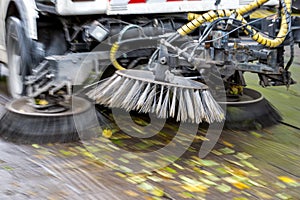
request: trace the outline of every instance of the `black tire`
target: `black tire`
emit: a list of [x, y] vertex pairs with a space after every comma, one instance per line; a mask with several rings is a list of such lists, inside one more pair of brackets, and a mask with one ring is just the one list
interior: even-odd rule
[[8, 82], [8, 90], [10, 94], [13, 98], [18, 98], [22, 96], [26, 95], [25, 78], [26, 75], [29, 75], [31, 64], [31, 50], [30, 39], [26, 36], [25, 32], [24, 27], [21, 20], [12, 16], [7, 19], [6, 24], [6, 44], [8, 60], [8, 67], [9, 71]]

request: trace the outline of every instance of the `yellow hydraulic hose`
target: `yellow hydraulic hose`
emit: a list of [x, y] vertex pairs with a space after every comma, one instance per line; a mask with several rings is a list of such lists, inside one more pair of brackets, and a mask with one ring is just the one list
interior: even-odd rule
[[[215, 11], [210, 11], [201, 15], [199, 15], [188, 23], [184, 25], [176, 31], [182, 36], [184, 36], [190, 33], [196, 29], [196, 28], [200, 27], [203, 23], [214, 20], [220, 17], [224, 17], [229, 16], [232, 14], [232, 11], [228, 10], [219, 10]], [[196, 15], [197, 14], [193, 14], [193, 17], [195, 17]]]
[[116, 58], [116, 54], [119, 48], [119, 46], [118, 42], [115, 42], [112, 46], [112, 48], [110, 50], [110, 59], [114, 67], [118, 70], [125, 70], [125, 68], [121, 66], [118, 62]]
[[[247, 22], [242, 15], [258, 7], [269, 0], [258, 0], [247, 5], [237, 9], [233, 11], [221, 10], [214, 11], [210, 11], [202, 15], [191, 13], [188, 14], [188, 19], [192, 21], [188, 23], [177, 30], [179, 34], [183, 36], [201, 26], [204, 22], [211, 21], [215, 20], [220, 17], [228, 17], [234, 14], [236, 15], [235, 18], [245, 24], [246, 28], [244, 31], [248, 36], [250, 34], [249, 31], [251, 32], [251, 38], [257, 42], [267, 47], [276, 47], [280, 45], [284, 41], [289, 29], [287, 22], [287, 17], [283, 8], [281, 11], [281, 15], [282, 17], [281, 22], [280, 29], [275, 39], [271, 39], [264, 36], [249, 25], [246, 25]], [[287, 10], [289, 14], [291, 11], [291, 0], [284, 0]]]

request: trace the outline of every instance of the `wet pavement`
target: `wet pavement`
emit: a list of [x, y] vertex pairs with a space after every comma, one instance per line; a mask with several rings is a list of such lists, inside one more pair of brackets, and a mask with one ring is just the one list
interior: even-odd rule
[[[264, 129], [248, 131], [224, 130], [212, 152], [202, 160], [198, 156], [198, 150], [205, 139], [205, 130], [200, 127], [192, 144], [182, 156], [173, 163], [165, 167], [174, 157], [174, 152], [165, 152], [154, 158], [140, 157], [131, 152], [145, 152], [162, 147], [170, 142], [174, 137], [177, 125], [170, 122], [156, 137], [149, 139], [140, 139], [132, 138], [113, 126], [113, 134], [109, 139], [101, 135], [92, 140], [60, 144], [15, 144], [0, 139], [0, 199], [94, 199], [104, 200], [125, 199], [135, 200], [170, 199], [206, 199], [210, 200], [221, 199], [243, 200], [248, 199], [300, 199], [300, 131], [299, 113], [300, 85], [291, 86], [288, 92], [285, 87], [273, 88], [261, 88], [257, 86], [257, 78], [251, 74], [247, 76], [250, 86], [261, 91], [276, 107], [282, 114], [284, 123]], [[297, 58], [292, 68], [294, 80], [300, 80], [300, 59]], [[144, 170], [140, 173], [134, 173], [130, 166], [136, 162], [143, 164]], [[190, 134], [179, 137], [175, 147], [189, 139]], [[0, 98], [0, 112], [3, 113], [3, 104], [7, 99]], [[139, 119], [133, 119], [139, 124], [147, 123]], [[2, 84], [1, 92], [5, 91]], [[296, 55], [300, 54], [299, 48]]]

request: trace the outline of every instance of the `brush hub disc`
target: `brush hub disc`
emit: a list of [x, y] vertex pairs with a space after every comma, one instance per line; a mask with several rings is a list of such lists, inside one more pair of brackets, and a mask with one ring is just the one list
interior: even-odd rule
[[229, 97], [227, 97], [227, 102], [217, 102], [220, 104], [225, 104], [229, 106], [235, 106], [251, 104], [257, 103], [263, 100], [264, 99], [263, 95], [259, 92], [255, 90], [248, 88], [244, 88], [243, 91], [243, 95], [241, 96], [238, 97], [240, 98], [233, 99]]
[[22, 115], [34, 116], [53, 117], [64, 116], [75, 115], [84, 112], [90, 108], [91, 107], [91, 103], [85, 99], [79, 97], [73, 96], [71, 100], [70, 101], [70, 109], [65, 109], [63, 110], [59, 109], [58, 112], [42, 112], [31, 105], [30, 105], [28, 97], [24, 97], [17, 99], [14, 100], [6, 104], [6, 109], [11, 112]]

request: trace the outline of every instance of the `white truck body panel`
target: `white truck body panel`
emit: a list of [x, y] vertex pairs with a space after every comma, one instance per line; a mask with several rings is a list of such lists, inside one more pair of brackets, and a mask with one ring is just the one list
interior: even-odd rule
[[215, 6], [215, 1], [209, 0], [195, 0], [183, 1], [177, 0], [179, 1], [156, 0], [148, 0], [144, 3], [130, 3], [133, 1], [125, 0], [111, 0], [107, 12], [108, 15], [117, 14], [143, 14], [164, 13], [168, 13], [191, 12], [198, 12], [210, 10], [221, 9], [233, 9], [239, 7], [239, 0], [222, 0], [218, 6]]
[[56, 11], [61, 15], [79, 15], [98, 14], [105, 14], [107, 10], [109, 2], [108, 0], [98, 0], [82, 2], [74, 2], [71, 0], [56, 0]]
[[[254, 0], [222, 0], [218, 6], [215, 6], [215, 0], [99, 0], [80, 2], [74, 2], [71, 0], [56, 0], [56, 11], [61, 15], [75, 15], [98, 14], [118, 15], [139, 14], [145, 14], [168, 13], [191, 12], [198, 12], [210, 10], [221, 9], [234, 9], [247, 4]], [[270, 0], [266, 5], [277, 5], [279, 1], [277, 0]]]
[[[181, 13], [179, 12], [198, 12], [219, 9], [233, 9], [247, 4], [254, 0], [222, 0], [218, 6], [215, 6], [215, 0], [98, 0], [79, 2], [74, 2], [71, 0], [56, 0], [55, 8], [58, 14], [63, 16], [78, 15], [88, 15], [97, 14], [118, 15], [143, 14]], [[37, 39], [37, 31], [36, 20], [38, 17], [38, 12], [35, 0], [0, 0], [0, 62], [6, 63], [7, 59], [5, 43], [5, 19], [9, 3], [14, 1], [21, 5], [23, 13], [20, 13], [24, 19], [24, 24], [27, 36], [33, 39]], [[277, 5], [279, 1], [277, 0], [271, 0], [266, 4], [271, 5]]]

